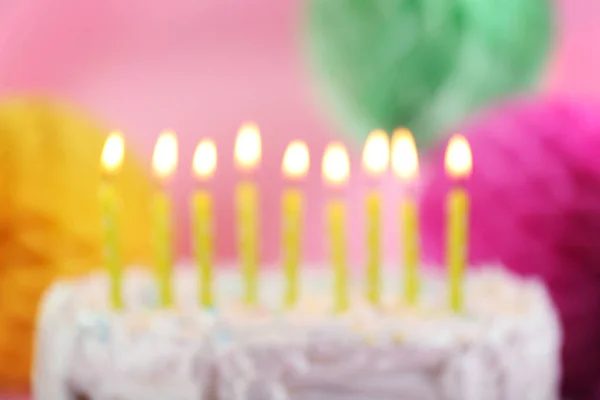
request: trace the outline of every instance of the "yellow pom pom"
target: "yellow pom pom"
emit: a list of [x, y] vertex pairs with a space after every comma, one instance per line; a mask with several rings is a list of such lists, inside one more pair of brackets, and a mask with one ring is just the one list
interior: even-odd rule
[[[0, 367], [0, 388], [17, 389], [27, 388], [29, 378], [33, 337], [38, 302], [45, 289], [57, 277], [84, 273], [101, 267], [101, 239], [100, 210], [97, 191], [100, 179], [100, 157], [106, 134], [97, 124], [76, 111], [50, 101], [37, 99], [20, 99], [0, 103], [0, 360], [11, 360]], [[149, 226], [146, 210], [150, 193], [150, 182], [140, 165], [128, 151], [116, 183], [122, 197], [122, 225], [123, 257], [126, 263], [141, 262], [147, 260]]]

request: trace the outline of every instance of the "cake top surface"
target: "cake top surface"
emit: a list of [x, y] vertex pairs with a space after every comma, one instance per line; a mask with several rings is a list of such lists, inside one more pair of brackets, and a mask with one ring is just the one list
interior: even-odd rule
[[351, 305], [348, 311], [339, 314], [332, 311], [332, 285], [329, 269], [316, 267], [303, 270], [301, 297], [295, 308], [285, 309], [282, 304], [284, 282], [280, 273], [270, 270], [261, 276], [259, 306], [247, 307], [241, 301], [242, 283], [239, 272], [233, 269], [224, 269], [215, 274], [215, 308], [204, 309], [199, 305], [196, 272], [189, 265], [175, 270], [173, 281], [176, 305], [166, 310], [159, 307], [152, 273], [139, 269], [128, 269], [124, 281], [125, 310], [113, 311], [108, 306], [108, 282], [106, 274], [99, 272], [77, 280], [60, 282], [55, 289], [66, 290], [72, 298], [71, 302], [79, 325], [97, 324], [99, 319], [109, 320], [113, 330], [137, 331], [148, 330], [169, 336], [211, 331], [222, 336], [225, 342], [238, 333], [244, 337], [232, 340], [248, 339], [271, 340], [284, 336], [288, 339], [314, 334], [338, 334], [343, 331], [363, 340], [419, 341], [426, 337], [429, 346], [433, 340], [441, 345], [459, 340], [467, 342], [509, 331], [519, 324], [534, 323], [535, 315], [547, 315], [551, 306], [545, 290], [539, 282], [518, 277], [500, 268], [488, 267], [474, 269], [465, 275], [465, 311], [459, 314], [451, 312], [448, 306], [445, 274], [440, 270], [423, 270], [420, 299], [418, 305], [410, 306], [402, 301], [400, 278], [388, 269], [382, 282], [382, 303], [375, 308], [366, 301], [360, 279], [353, 279], [351, 287]]

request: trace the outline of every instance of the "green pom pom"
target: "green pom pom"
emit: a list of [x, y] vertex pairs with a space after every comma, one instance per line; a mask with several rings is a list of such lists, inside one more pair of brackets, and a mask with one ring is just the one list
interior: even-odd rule
[[408, 127], [414, 132], [418, 145], [426, 145], [442, 132], [459, 123], [468, 113], [494, 99], [529, 86], [535, 79], [546, 57], [551, 40], [551, 11], [547, 0], [309, 0], [306, 21], [309, 58], [325, 89], [320, 95], [330, 95], [328, 103], [336, 109], [342, 128], [362, 139], [374, 128], [383, 128], [389, 132], [399, 126]]

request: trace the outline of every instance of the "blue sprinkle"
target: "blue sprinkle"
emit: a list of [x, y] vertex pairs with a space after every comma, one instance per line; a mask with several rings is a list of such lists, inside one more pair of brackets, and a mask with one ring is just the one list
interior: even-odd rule
[[218, 311], [216, 307], [212, 306], [210, 307], [208, 307], [204, 308], [204, 311], [212, 316], [213, 316], [217, 315]]
[[228, 343], [232, 341], [232, 338], [229, 332], [225, 331], [219, 331], [218, 336], [218, 338], [219, 342], [226, 343]]
[[97, 339], [103, 343], [107, 343], [110, 338], [110, 325], [107, 317], [104, 313], [90, 312], [82, 313], [78, 318], [78, 329], [85, 335], [89, 335]]
[[158, 306], [158, 294], [156, 289], [153, 285], [149, 285], [143, 287], [141, 295], [142, 297], [142, 304], [150, 308], [154, 308]]
[[106, 318], [101, 318], [100, 321], [101, 321], [97, 326], [97, 336], [99, 340], [103, 343], [108, 343], [110, 338], [110, 327]]

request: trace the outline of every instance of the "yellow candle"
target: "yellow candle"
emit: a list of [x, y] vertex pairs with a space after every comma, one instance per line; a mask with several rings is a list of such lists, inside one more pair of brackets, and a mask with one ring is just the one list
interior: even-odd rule
[[[381, 292], [381, 196], [377, 190], [371, 190], [367, 195], [365, 200], [366, 216], [366, 244], [367, 254], [366, 277], [366, 295], [367, 299], [371, 304], [376, 305], [380, 304]], [[373, 178], [377, 179], [387, 172], [389, 161], [389, 146], [387, 134], [381, 130], [376, 130], [371, 132], [366, 141], [363, 153], [363, 168], [366, 174]]]
[[[206, 190], [200, 189], [195, 191], [192, 198], [192, 209], [194, 244], [194, 251], [198, 272], [199, 304], [204, 307], [210, 307], [214, 306], [213, 285], [213, 201], [211, 194]], [[194, 154], [193, 165], [194, 172], [198, 180], [205, 181], [211, 178], [216, 168], [217, 160], [217, 153], [215, 143], [209, 140], [203, 140], [198, 145]]]
[[285, 277], [284, 304], [286, 308], [292, 308], [297, 302], [299, 295], [299, 265], [300, 261], [302, 224], [303, 200], [302, 193], [296, 189], [286, 189], [282, 196], [282, 241], [283, 265]]
[[[256, 186], [251, 180], [244, 180], [237, 185], [235, 194], [237, 214], [238, 244], [244, 290], [243, 300], [248, 305], [256, 305], [258, 301], [258, 288], [259, 282], [258, 259], [259, 236], [258, 221], [258, 191]], [[235, 145], [235, 161], [238, 169], [247, 174], [256, 169], [260, 161], [261, 153], [261, 141], [258, 126], [252, 123], [247, 123], [240, 128]]]
[[401, 209], [403, 243], [404, 261], [404, 297], [406, 302], [411, 305], [415, 305], [418, 301], [420, 285], [419, 266], [419, 260], [418, 225], [418, 215], [416, 203], [413, 198], [406, 198], [402, 203], [402, 211]]
[[153, 157], [153, 166], [156, 177], [159, 183], [159, 187], [154, 193], [151, 212], [153, 221], [153, 239], [155, 270], [160, 304], [165, 307], [171, 306], [173, 302], [172, 280], [173, 266], [171, 201], [165, 192], [164, 185], [174, 172], [177, 164], [177, 141], [175, 135], [170, 132], [165, 132], [158, 138]]
[[248, 305], [256, 305], [258, 301], [258, 282], [259, 278], [258, 265], [258, 220], [257, 216], [258, 202], [258, 191], [255, 184], [249, 181], [245, 181], [239, 183], [236, 189], [237, 223], [238, 230], [239, 250], [241, 263], [242, 277], [244, 285], [244, 302]]
[[463, 277], [465, 266], [465, 262], [467, 247], [467, 236], [468, 198], [464, 189], [456, 188], [450, 191], [447, 201], [448, 222], [447, 229], [447, 263], [449, 270], [449, 296], [450, 306], [453, 311], [462, 311], [463, 307]]
[[394, 133], [392, 141], [392, 168], [395, 174], [406, 186], [406, 194], [402, 200], [400, 213], [401, 219], [404, 274], [403, 280], [404, 284], [403, 291], [404, 300], [409, 304], [414, 305], [418, 302], [420, 286], [419, 264], [420, 260], [418, 212], [416, 201], [413, 195], [414, 183], [418, 175], [418, 156], [414, 139], [410, 131], [403, 129], [397, 129]]
[[[334, 311], [338, 312], [342, 312], [347, 310], [349, 306], [349, 274], [346, 256], [346, 240], [345, 236], [346, 228], [346, 207], [344, 202], [339, 198], [334, 198], [329, 201], [326, 208], [327, 216], [327, 222], [333, 278]], [[331, 144], [326, 148], [323, 159], [322, 173], [325, 183], [336, 189], [346, 184], [349, 178], [350, 168], [348, 155], [346, 149], [343, 144], [335, 142]]]
[[346, 256], [346, 240], [345, 236], [346, 228], [346, 207], [344, 202], [340, 199], [331, 199], [327, 206], [327, 218], [330, 243], [331, 260], [333, 275], [334, 309], [337, 312], [342, 312], [347, 310], [349, 306], [349, 295], [348, 291], [349, 281], [349, 275]]
[[366, 295], [369, 302], [374, 305], [379, 305], [381, 294], [381, 243], [381, 196], [377, 191], [368, 192], [365, 203], [366, 207], [366, 246], [367, 250], [366, 283]]
[[[301, 247], [303, 212], [303, 205], [304, 201], [302, 192], [296, 188], [288, 188], [283, 191], [281, 209], [282, 231], [282, 254], [285, 279], [285, 285], [283, 302], [286, 308], [292, 308], [298, 300], [300, 289], [300, 278], [299, 267], [301, 256]], [[306, 176], [309, 168], [309, 151], [305, 143], [298, 141], [293, 141], [287, 148], [284, 154], [282, 166], [282, 172], [290, 181], [296, 181]]]
[[123, 270], [120, 258], [118, 228], [118, 194], [112, 182], [112, 176], [119, 171], [124, 155], [124, 144], [122, 136], [118, 133], [113, 133], [108, 138], [105, 144], [102, 154], [102, 166], [103, 178], [100, 184], [99, 191], [99, 198], [103, 223], [104, 243], [104, 258], [109, 277], [110, 287], [109, 297], [111, 306], [115, 309], [121, 309], [123, 306], [122, 289], [122, 278]]
[[451, 309], [456, 312], [462, 311], [464, 302], [463, 285], [463, 276], [466, 263], [468, 234], [467, 229], [468, 224], [469, 202], [467, 193], [460, 185], [460, 181], [465, 179], [470, 175], [472, 168], [472, 158], [469, 144], [463, 136], [456, 135], [450, 139], [446, 153], [445, 162], [446, 170], [450, 177], [457, 181], [457, 185], [448, 193], [447, 204], [448, 221], [447, 228], [447, 262], [449, 277], [449, 301]]

